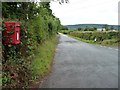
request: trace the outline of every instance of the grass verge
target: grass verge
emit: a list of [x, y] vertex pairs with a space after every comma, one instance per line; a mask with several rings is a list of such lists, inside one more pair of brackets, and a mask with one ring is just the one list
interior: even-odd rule
[[[33, 87], [37, 87], [35, 86], [34, 85], [41, 82], [39, 80], [43, 79], [46, 75], [48, 75], [49, 72], [50, 74], [53, 59], [55, 51], [55, 50], [57, 43], [58, 37], [53, 37], [51, 38], [43, 44], [39, 46], [36, 54], [34, 60], [33, 60], [31, 65], [30, 66], [32, 73], [32, 77], [33, 83], [34, 81]], [[37, 82], [34, 82], [35, 81]]]

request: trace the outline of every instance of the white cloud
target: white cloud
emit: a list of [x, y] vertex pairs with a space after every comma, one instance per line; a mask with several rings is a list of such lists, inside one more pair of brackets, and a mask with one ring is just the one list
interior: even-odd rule
[[120, 0], [69, 0], [70, 3], [69, 4], [65, 4], [61, 5], [57, 3], [53, 2], [51, 4], [51, 9], [52, 9], [54, 14], [59, 18], [60, 18], [61, 22], [63, 25], [74, 24], [92, 23], [105, 24], [118, 24], [118, 1]]

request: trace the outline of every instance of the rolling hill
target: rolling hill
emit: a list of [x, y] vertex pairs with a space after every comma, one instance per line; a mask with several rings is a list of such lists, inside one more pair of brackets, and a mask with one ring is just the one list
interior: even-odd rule
[[[72, 30], [75, 29], [81, 28], [90, 27], [102, 28], [106, 25], [108, 24], [77, 24], [75, 25], [64, 25], [67, 27]], [[118, 25], [107, 25], [110, 27], [112, 26], [114, 28], [112, 29], [118, 30]]]

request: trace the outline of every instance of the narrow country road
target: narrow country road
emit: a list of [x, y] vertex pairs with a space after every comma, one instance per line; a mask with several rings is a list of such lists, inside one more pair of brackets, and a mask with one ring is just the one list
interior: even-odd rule
[[60, 34], [60, 38], [59, 43], [57, 47], [55, 56], [54, 61], [53, 70], [51, 74], [44, 80], [40, 86], [40, 88], [118, 88], [118, 50], [117, 48], [105, 47], [98, 45], [94, 45], [82, 42], [67, 36], [62, 34]]

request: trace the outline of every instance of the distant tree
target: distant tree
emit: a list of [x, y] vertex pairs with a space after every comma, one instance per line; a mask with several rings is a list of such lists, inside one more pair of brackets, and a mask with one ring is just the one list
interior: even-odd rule
[[108, 25], [104, 25], [103, 27], [103, 29], [104, 27], [107, 32], [109, 30], [109, 26]]
[[93, 27], [94, 31], [98, 30], [97, 29], [97, 27]]
[[61, 29], [62, 30], [68, 30], [68, 27], [67, 26], [63, 26], [62, 24]]
[[98, 29], [95, 27], [91, 27], [85, 26], [87, 27], [83, 30], [86, 31], [96, 31]]
[[110, 30], [113, 30], [115, 28], [112, 26], [111, 25]]
[[89, 31], [89, 27], [87, 25], [86, 28], [85, 27], [84, 31]]
[[80, 27], [76, 30], [81, 31], [83, 29]]

